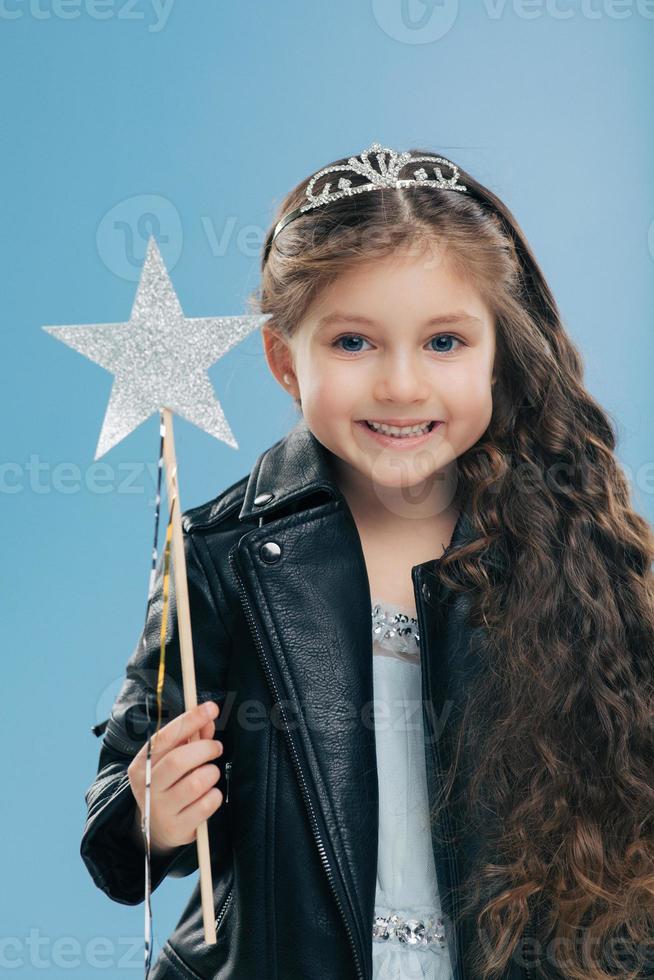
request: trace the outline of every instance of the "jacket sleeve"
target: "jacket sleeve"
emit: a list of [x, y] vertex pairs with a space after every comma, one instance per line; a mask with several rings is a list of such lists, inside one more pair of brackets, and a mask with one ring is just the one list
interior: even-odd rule
[[[127, 774], [129, 764], [147, 740], [147, 697], [153, 729], [157, 720], [156, 691], [160, 654], [160, 636], [163, 602], [163, 554], [158, 562], [153, 593], [146, 622], [136, 647], [126, 666], [126, 676], [112, 708], [103, 739], [96, 777], [86, 793], [87, 816], [79, 851], [96, 885], [114, 901], [135, 906], [145, 899], [145, 848], [132, 839], [131, 830], [135, 817], [136, 805]], [[224, 699], [231, 642], [217, 605], [224, 597], [204, 539], [194, 540], [193, 533], [183, 530], [198, 703], [212, 699], [221, 705]], [[171, 563], [161, 727], [185, 710], [174, 583], [174, 570]], [[197, 842], [177, 847], [167, 858], [151, 856], [151, 892], [168, 875], [175, 877], [187, 876], [198, 868]], [[209, 819], [209, 836], [213, 861], [215, 848], [223, 840], [224, 809], [222, 805]], [[215, 738], [222, 740], [219, 716], [216, 720]]]

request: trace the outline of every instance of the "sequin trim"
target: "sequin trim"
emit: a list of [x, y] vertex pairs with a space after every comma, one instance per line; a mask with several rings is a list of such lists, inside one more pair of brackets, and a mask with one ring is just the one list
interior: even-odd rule
[[372, 636], [381, 642], [390, 641], [393, 647], [401, 652], [416, 652], [420, 650], [419, 643], [418, 622], [416, 618], [391, 607], [387, 604], [376, 603], [372, 604]]
[[422, 948], [429, 948], [441, 950], [445, 949], [447, 944], [443, 920], [440, 916], [420, 918], [414, 917], [404, 917], [394, 911], [386, 915], [376, 914], [373, 920], [373, 942], [387, 942]]

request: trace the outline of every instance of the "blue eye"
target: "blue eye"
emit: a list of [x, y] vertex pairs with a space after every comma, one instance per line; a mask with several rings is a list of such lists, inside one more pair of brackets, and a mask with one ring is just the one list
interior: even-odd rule
[[[345, 353], [357, 354], [361, 352], [360, 348], [356, 349], [341, 347], [340, 344], [344, 341], [362, 341], [368, 343], [360, 335], [352, 334], [345, 334], [337, 338], [333, 341], [331, 346], [337, 348]], [[450, 334], [442, 334], [431, 338], [430, 343], [434, 341], [452, 340], [459, 344], [464, 343]], [[453, 353], [453, 350], [434, 350], [434, 352], [447, 355]]]
[[[338, 338], [333, 342], [332, 346], [336, 346], [340, 344], [341, 341], [354, 339], [357, 340], [361, 340], [365, 339], [359, 336], [361, 335], [347, 334]], [[346, 353], [359, 353], [359, 350], [353, 350], [340, 347], [338, 348]]]
[[[457, 343], [461, 344], [462, 342], [452, 335], [448, 334], [443, 334], [432, 338], [433, 341], [448, 340], [453, 340]], [[436, 352], [440, 353], [444, 353], [446, 354], [454, 352], [450, 350], [442, 350], [442, 349]]]

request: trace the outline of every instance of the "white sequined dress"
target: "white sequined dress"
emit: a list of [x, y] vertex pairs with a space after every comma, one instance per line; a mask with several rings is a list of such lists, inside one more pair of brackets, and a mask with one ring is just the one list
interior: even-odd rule
[[442, 920], [430, 830], [422, 704], [420, 653], [417, 620], [391, 604], [373, 599], [372, 612], [373, 636], [374, 718], [379, 785], [379, 838], [373, 943], [373, 980], [452, 980], [452, 971]]

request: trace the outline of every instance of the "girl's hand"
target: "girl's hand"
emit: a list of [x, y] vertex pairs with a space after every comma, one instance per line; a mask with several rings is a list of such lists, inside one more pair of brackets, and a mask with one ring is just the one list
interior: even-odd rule
[[[160, 854], [196, 840], [196, 828], [220, 807], [224, 794], [214, 785], [220, 777], [220, 768], [206, 761], [222, 755], [223, 745], [214, 739], [215, 721], [220, 709], [214, 702], [206, 702], [178, 716], [160, 729], [152, 738], [150, 801], [150, 828], [151, 850]], [[127, 770], [131, 788], [138, 807], [136, 815], [139, 825], [145, 808], [145, 772], [147, 749], [147, 741], [132, 761]]]

